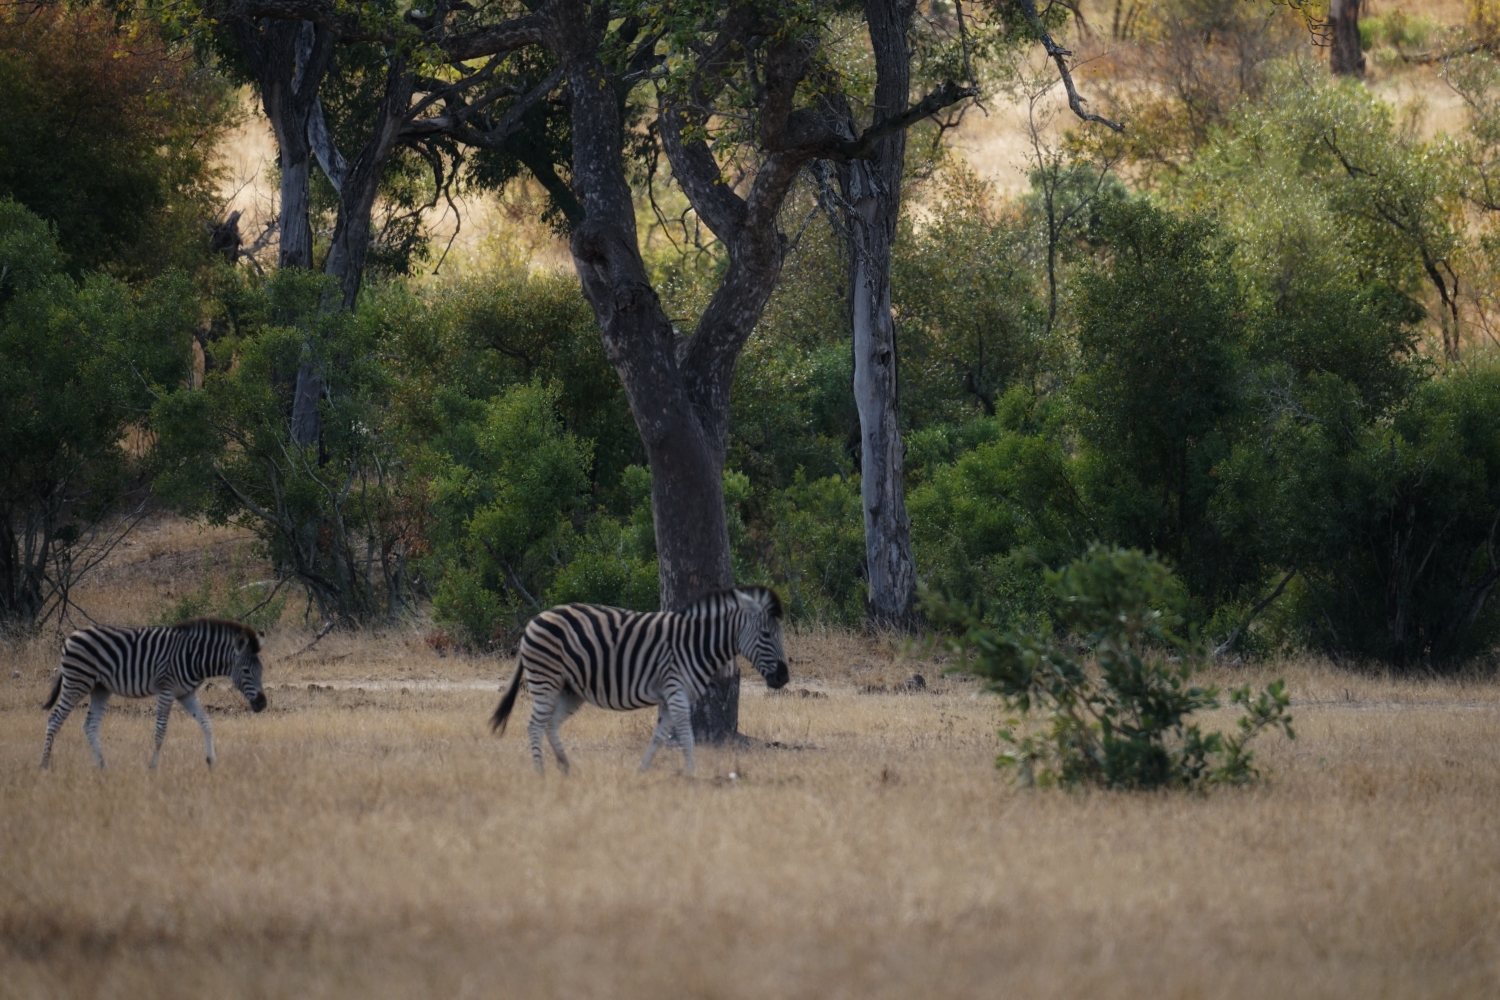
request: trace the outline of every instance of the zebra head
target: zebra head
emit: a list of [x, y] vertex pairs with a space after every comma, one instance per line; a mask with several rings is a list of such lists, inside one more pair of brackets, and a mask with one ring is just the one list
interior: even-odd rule
[[259, 656], [263, 636], [252, 628], [245, 626], [233, 638], [233, 663], [231, 672], [232, 682], [247, 700], [254, 712], [258, 713], [264, 710], [268, 703], [262, 683], [263, 667]]
[[764, 677], [769, 688], [779, 689], [789, 681], [789, 673], [783, 648], [781, 623], [782, 609], [779, 597], [769, 588], [754, 586], [737, 588], [733, 591], [741, 613], [737, 642], [737, 652], [749, 659]]

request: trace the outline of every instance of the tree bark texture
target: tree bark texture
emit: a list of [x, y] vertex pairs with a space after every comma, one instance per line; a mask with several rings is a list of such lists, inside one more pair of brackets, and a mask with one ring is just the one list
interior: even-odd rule
[[[704, 32], [704, 45], [693, 50], [692, 73], [682, 82], [659, 90], [658, 133], [673, 173], [697, 216], [722, 244], [727, 260], [726, 273], [689, 338], [677, 335], [652, 287], [638, 248], [634, 206], [625, 173], [622, 112], [630, 78], [642, 78], [657, 62], [654, 35], [627, 61], [633, 69], [609, 69], [600, 59], [612, 15], [609, 4], [584, 0], [550, 0], [531, 15], [566, 77], [572, 117], [572, 186], [583, 212], [572, 233], [571, 248], [585, 296], [593, 307], [605, 347], [626, 391], [651, 466], [663, 609], [680, 610], [705, 593], [734, 583], [721, 485], [728, 437], [729, 394], [736, 362], [779, 278], [786, 246], [777, 224], [780, 210], [803, 165], [817, 157], [846, 162], [873, 155], [880, 142], [975, 91], [948, 82], [908, 109], [905, 32], [910, 6], [882, 8], [895, 33], [900, 75], [882, 88], [883, 103], [869, 129], [855, 136], [835, 94], [798, 92], [813, 67], [819, 41], [816, 32], [791, 31], [753, 2], [731, 3]], [[742, 190], [731, 186], [706, 137], [727, 80], [749, 58], [756, 89], [754, 165]], [[738, 675], [706, 697], [694, 730], [707, 740], [736, 732]], [[899, 137], [891, 157], [897, 194], [904, 144]], [[895, 216], [891, 210], [886, 233], [873, 242], [888, 257]], [[896, 437], [895, 500], [901, 510], [899, 441]], [[615, 38], [628, 46], [635, 36], [628, 17]], [[889, 283], [876, 297], [883, 306], [889, 340]]]
[[[682, 139], [683, 118], [672, 107], [663, 111], [663, 134], [674, 173], [706, 224], [724, 244], [729, 258], [727, 273], [690, 338], [679, 338], [653, 289], [639, 251], [634, 202], [625, 176], [620, 96], [598, 57], [609, 9], [575, 0], [553, 6], [547, 42], [563, 66], [572, 103], [573, 187], [583, 208], [583, 219], [572, 231], [571, 248], [584, 293], [594, 310], [606, 350], [624, 386], [650, 464], [663, 610], [682, 610], [705, 593], [734, 585], [722, 484], [728, 433], [728, 401], [735, 363], [779, 276], [783, 251], [775, 220], [804, 156], [773, 153], [763, 162], [746, 198], [730, 190], [704, 141]], [[737, 734], [738, 673], [715, 682], [694, 713], [695, 738], [714, 743]], [[775, 79], [769, 86], [794, 91], [796, 79]]]
[[[371, 240], [371, 220], [381, 177], [406, 123], [416, 83], [404, 55], [395, 51], [389, 58], [385, 95], [369, 138], [352, 164], [343, 169], [341, 177], [332, 177], [339, 192], [339, 204], [335, 229], [324, 271], [338, 280], [343, 309], [353, 310], [360, 287]], [[324, 140], [324, 159], [331, 161], [329, 167], [342, 162], [342, 158], [329, 140]]]
[[[301, 20], [236, 18], [231, 25], [242, 54], [260, 89], [263, 107], [277, 140], [281, 172], [279, 218], [279, 267], [313, 268], [313, 253], [310, 211], [311, 145], [309, 141], [309, 121], [318, 105], [319, 88], [333, 60], [337, 37], [329, 27]], [[290, 432], [292, 443], [304, 447], [316, 444], [321, 438], [321, 418], [318, 406], [323, 390], [323, 379], [316, 365], [309, 360], [300, 365], [294, 394]]]
[[623, 128], [615, 89], [597, 56], [606, 24], [604, 6], [592, 12], [583, 2], [558, 5], [549, 37], [565, 71], [572, 101], [573, 185], [585, 212], [569, 243], [585, 296], [594, 310], [607, 354], [621, 379], [650, 462], [663, 609], [680, 611], [706, 592], [733, 585], [722, 493], [723, 449], [716, 447], [716, 429], [694, 400], [677, 355], [676, 334], [650, 282], [638, 245], [634, 203], [623, 169]]
[[1366, 64], [1362, 49], [1358, 24], [1361, 10], [1361, 0], [1330, 0], [1328, 20], [1331, 34], [1329, 63], [1331, 72], [1336, 75], [1363, 76]]
[[[891, 251], [899, 218], [906, 132], [898, 130], [876, 141], [869, 159], [852, 161], [840, 168], [849, 237], [850, 287], [854, 365], [853, 389], [861, 427], [861, 495], [866, 545], [867, 619], [872, 625], [905, 629], [915, 625], [916, 580], [903, 482], [904, 447], [899, 426], [897, 355], [891, 301]], [[866, 13], [877, 69], [874, 115], [877, 121], [904, 113], [909, 103], [910, 57], [906, 39], [913, 7], [901, 0], [867, 0]]]
[[260, 89], [263, 107], [277, 140], [281, 171], [279, 223], [280, 227], [279, 267], [311, 268], [313, 259], [310, 219], [310, 190], [311, 148], [308, 138], [308, 125], [323, 79], [333, 59], [336, 37], [330, 28], [307, 21], [238, 18], [231, 25], [242, 54]]

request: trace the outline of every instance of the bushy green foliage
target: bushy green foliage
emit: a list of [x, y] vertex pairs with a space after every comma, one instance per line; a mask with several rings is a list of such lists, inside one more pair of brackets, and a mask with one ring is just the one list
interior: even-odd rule
[[1424, 14], [1412, 15], [1398, 8], [1372, 17], [1361, 18], [1358, 25], [1362, 49], [1367, 51], [1386, 46], [1403, 53], [1423, 50], [1432, 38], [1441, 33], [1442, 27], [1438, 21]]
[[790, 486], [774, 495], [770, 503], [772, 553], [770, 566], [775, 582], [784, 588], [791, 614], [796, 618], [834, 624], [856, 625], [863, 620], [865, 597], [863, 574], [865, 551], [859, 477], [830, 476], [810, 481], [799, 469]]
[[938, 197], [939, 213], [930, 223], [906, 236], [893, 263], [893, 301], [900, 315], [899, 337], [902, 414], [909, 427], [995, 415], [998, 400], [1016, 383], [1034, 386], [1044, 367], [1044, 355], [1057, 347], [1044, 339], [1045, 308], [1040, 299], [1026, 224], [1020, 212], [996, 212], [989, 189], [962, 175], [946, 186]]
[[14, 198], [56, 227], [57, 240], [74, 276], [96, 269], [135, 280], [201, 264], [206, 243], [200, 223], [213, 217], [217, 204], [214, 151], [235, 118], [232, 94], [216, 73], [194, 65], [189, 46], [175, 44], [147, 21], [96, 5], [41, 4], [0, 8], [0, 106], [8, 110], [0, 120], [0, 198]]
[[1210, 470], [1227, 452], [1242, 401], [1244, 302], [1231, 261], [1231, 248], [1207, 218], [1174, 216], [1147, 200], [1104, 201], [1090, 234], [1098, 253], [1078, 277], [1078, 373], [1069, 392], [1078, 410], [1079, 431], [1088, 446], [1079, 463], [1080, 486], [1095, 515], [1099, 536], [1168, 555], [1187, 577], [1194, 592], [1212, 599], [1237, 588], [1234, 559], [1204, 515], [1213, 486]]
[[640, 465], [627, 467], [621, 481], [621, 503], [629, 512], [619, 519], [606, 510], [596, 512], [587, 520], [583, 532], [572, 542], [567, 563], [559, 570], [547, 592], [547, 603], [585, 602], [648, 611], [660, 608], [659, 580], [651, 505], [650, 472]]
[[204, 578], [199, 587], [185, 593], [153, 617], [153, 624], [169, 625], [196, 617], [211, 616], [241, 621], [264, 632], [280, 621], [288, 601], [288, 594], [283, 580], [253, 581], [247, 579], [247, 560], [239, 553], [231, 554], [227, 571], [222, 580], [215, 578], [217, 566], [212, 554], [206, 551], [200, 563]]
[[571, 531], [571, 517], [582, 509], [588, 485], [590, 446], [562, 428], [555, 409], [559, 391], [555, 384], [537, 382], [510, 388], [485, 404], [483, 417], [474, 430], [474, 451], [462, 460], [451, 458], [432, 480], [434, 553], [426, 571], [434, 580], [434, 619], [460, 626], [468, 643], [482, 647], [516, 629], [543, 606], [540, 601], [561, 561], [558, 551]]
[[[401, 614], [410, 601], [409, 558], [421, 547], [424, 499], [420, 483], [404, 475], [404, 457], [390, 407], [394, 377], [380, 350], [385, 337], [379, 312], [367, 308], [356, 314], [322, 309], [326, 283], [320, 276], [287, 270], [242, 296], [237, 333], [212, 344], [213, 366], [201, 390], [184, 388], [160, 397], [152, 413], [169, 463], [156, 480], [160, 496], [185, 513], [249, 527], [265, 542], [278, 573], [294, 577], [308, 590], [326, 619], [361, 623]], [[322, 433], [317, 443], [301, 448], [290, 441], [290, 416], [298, 369], [305, 361], [320, 370], [327, 390], [320, 404]]]
[[1007, 727], [1000, 735], [1015, 748], [1000, 757], [998, 764], [1016, 767], [1025, 783], [1098, 786], [1119, 789], [1188, 788], [1247, 783], [1258, 778], [1249, 742], [1264, 729], [1276, 728], [1293, 738], [1288, 696], [1280, 680], [1253, 697], [1248, 686], [1232, 691], [1231, 702], [1247, 708], [1234, 735], [1203, 731], [1191, 718], [1197, 712], [1219, 707], [1219, 691], [1195, 682], [1206, 660], [1197, 635], [1181, 633], [1183, 587], [1162, 562], [1140, 551], [1096, 546], [1063, 568], [1046, 574], [1059, 630], [998, 632], [937, 602], [934, 615], [966, 629], [953, 645], [966, 656], [965, 668], [987, 679], [1007, 710], [1025, 716], [1034, 710], [1046, 714], [1046, 729], [1024, 736]]
[[599, 502], [608, 502], [628, 466], [642, 463], [644, 456], [621, 385], [605, 355], [593, 316], [573, 276], [552, 272], [528, 273], [525, 268], [506, 266], [418, 295], [392, 288], [373, 303], [390, 338], [398, 377], [395, 400], [401, 425], [462, 463], [475, 453], [474, 430], [482, 421], [485, 404], [507, 388], [541, 379], [556, 382], [559, 388], [554, 405], [566, 431], [594, 444], [590, 480]]
[[196, 325], [198, 306], [189, 283], [171, 274], [133, 289], [116, 280], [95, 273], [78, 282], [61, 271], [65, 259], [48, 224], [16, 202], [0, 199], [0, 629], [26, 627], [61, 607], [78, 575], [109, 542], [113, 528], [100, 533], [128, 496], [136, 495], [154, 456], [145, 433], [154, 396], [173, 390], [189, 376], [190, 336]]
[[1263, 100], [1240, 107], [1194, 165], [1163, 193], [1176, 208], [1210, 212], [1241, 246], [1235, 261], [1263, 318], [1259, 351], [1303, 371], [1324, 369], [1360, 386], [1375, 402], [1396, 400], [1410, 381], [1402, 359], [1411, 349], [1421, 298], [1428, 296], [1449, 348], [1454, 335], [1448, 302], [1456, 292], [1452, 269], [1463, 243], [1455, 151], [1423, 141], [1396, 119], [1392, 109], [1359, 86], [1339, 86], [1320, 70], [1297, 62], [1275, 66]]
[[1494, 530], [1500, 519], [1500, 366], [1491, 364], [1433, 379], [1418, 390], [1412, 402], [1387, 421], [1369, 424], [1355, 399], [1338, 382], [1275, 415], [1264, 441], [1243, 443], [1220, 472], [1225, 485], [1215, 514], [1229, 531], [1260, 538], [1280, 565], [1299, 570], [1301, 580], [1284, 621], [1290, 639], [1339, 656], [1379, 660], [1399, 666], [1450, 665], [1491, 649], [1500, 637], [1500, 612], [1488, 599], [1500, 577]]
[[983, 621], [1003, 627], [1049, 622], [1039, 565], [1070, 559], [1095, 532], [1077, 490], [1075, 465], [1060, 436], [1058, 405], [1040, 404], [1025, 387], [1016, 387], [999, 401], [997, 416], [959, 427], [937, 427], [913, 436], [909, 451], [915, 483], [908, 496], [919, 568], [930, 588], [962, 603]]

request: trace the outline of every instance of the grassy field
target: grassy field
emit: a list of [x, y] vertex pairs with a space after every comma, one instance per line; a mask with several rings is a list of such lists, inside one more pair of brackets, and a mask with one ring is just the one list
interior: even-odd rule
[[[1257, 789], [1196, 795], [1074, 794], [1018, 790], [993, 768], [999, 711], [973, 684], [894, 656], [890, 643], [840, 633], [790, 637], [793, 682], [783, 695], [746, 681], [741, 729], [778, 747], [702, 753], [696, 779], [680, 775], [680, 755], [664, 752], [650, 774], [634, 773], [653, 719], [585, 709], [563, 729], [576, 766], [571, 778], [532, 775], [521, 731], [496, 740], [485, 727], [509, 661], [438, 656], [417, 634], [331, 636], [299, 656], [313, 633], [291, 609], [265, 655], [271, 709], [258, 717], [220, 680], [203, 697], [214, 716], [220, 764], [210, 773], [192, 720], [174, 713], [160, 771], [149, 773], [150, 705], [116, 700], [102, 729], [109, 770], [93, 769], [77, 712], [59, 738], [51, 773], [37, 772], [53, 640], [0, 650], [0, 996], [441, 997], [1496, 997], [1500, 986], [1500, 691], [1493, 682], [1416, 682], [1355, 675], [1312, 661], [1221, 674], [1223, 683], [1285, 675], [1295, 695], [1298, 741], [1267, 740], [1258, 754], [1270, 780]], [[165, 522], [147, 530], [81, 598], [94, 616], [142, 622], [242, 541]], [[923, 693], [884, 693], [917, 670], [931, 682]]]

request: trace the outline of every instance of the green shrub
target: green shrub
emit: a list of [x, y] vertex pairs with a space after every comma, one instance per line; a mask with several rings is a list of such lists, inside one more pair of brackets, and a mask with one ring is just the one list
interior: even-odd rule
[[1060, 407], [1038, 399], [1030, 389], [1016, 386], [997, 401], [997, 415], [961, 425], [941, 425], [910, 435], [907, 454], [915, 473], [909, 477], [908, 507], [919, 574], [929, 588], [959, 602], [987, 624], [1005, 629], [1025, 625], [1041, 628], [1050, 621], [1041, 570], [1044, 563], [1057, 563], [1077, 555], [1092, 532], [1074, 480], [1075, 464], [1065, 449]]
[[614, 518], [606, 511], [596, 512], [585, 524], [582, 532], [572, 544], [566, 563], [558, 572], [547, 592], [546, 599], [549, 604], [578, 602], [608, 605], [642, 611], [654, 611], [660, 607], [659, 571], [656, 556], [649, 471], [640, 465], [625, 468], [621, 481], [622, 499], [629, 512], [623, 520]]
[[69, 591], [112, 545], [119, 530], [144, 509], [143, 482], [157, 456], [147, 419], [154, 397], [185, 382], [190, 374], [190, 341], [199, 316], [190, 284], [172, 273], [134, 289], [103, 274], [88, 274], [79, 282], [60, 271], [65, 262], [53, 228], [19, 203], [0, 198], [0, 633], [31, 627], [67, 606]]
[[227, 572], [222, 580], [216, 581], [213, 574], [216, 564], [212, 552], [205, 552], [201, 564], [205, 579], [200, 587], [182, 595], [153, 618], [153, 624], [168, 625], [201, 616], [212, 616], [244, 622], [261, 631], [271, 628], [280, 621], [288, 600], [286, 592], [279, 581], [247, 581], [245, 559], [231, 553]]
[[[187, 386], [157, 396], [150, 414], [159, 438], [162, 461], [154, 485], [157, 496], [183, 514], [220, 524], [233, 523], [252, 529], [266, 545], [278, 576], [292, 577], [305, 588], [325, 619], [351, 624], [401, 617], [412, 598], [407, 562], [421, 547], [422, 485], [407, 474], [406, 429], [396, 425], [392, 400], [395, 375], [385, 353], [385, 316], [373, 300], [355, 314], [321, 309], [327, 278], [287, 268], [237, 302], [236, 332], [209, 345], [212, 367], [199, 390]], [[320, 371], [325, 389], [319, 404], [320, 430], [316, 441], [303, 448], [289, 443], [292, 396], [303, 364]]]
[[863, 576], [865, 549], [859, 479], [833, 476], [809, 481], [799, 469], [791, 486], [774, 497], [770, 508], [774, 520], [772, 549], [774, 578], [784, 586], [793, 618], [850, 625], [863, 621], [866, 588]]
[[557, 414], [558, 386], [538, 383], [511, 387], [482, 406], [482, 417], [471, 430], [473, 450], [461, 460], [449, 455], [432, 480], [434, 553], [425, 562], [424, 577], [434, 581], [434, 620], [459, 627], [463, 643], [481, 649], [543, 608], [542, 599], [562, 562], [572, 534], [572, 518], [584, 509], [592, 447], [564, 429]]
[[1421, 386], [1409, 405], [1382, 423], [1365, 426], [1362, 408], [1341, 383], [1331, 382], [1268, 422], [1265, 439], [1243, 443], [1219, 470], [1223, 488], [1213, 511], [1225, 532], [1260, 537], [1278, 565], [1299, 570], [1298, 584], [1287, 591], [1293, 640], [1338, 656], [1376, 660], [1398, 667], [1453, 667], [1493, 649], [1500, 636], [1500, 612], [1489, 598], [1500, 578], [1494, 529], [1500, 518], [1500, 367], [1492, 364], [1456, 371]]
[[1385, 44], [1401, 52], [1421, 50], [1434, 35], [1442, 32], [1442, 24], [1425, 14], [1411, 15], [1399, 8], [1378, 16], [1360, 19], [1358, 26], [1361, 40], [1361, 47], [1365, 52]]
[[1000, 736], [1014, 747], [996, 763], [1016, 767], [1025, 783], [1097, 786], [1120, 789], [1187, 788], [1246, 783], [1258, 778], [1248, 744], [1262, 729], [1278, 728], [1293, 738], [1288, 696], [1280, 680], [1253, 697], [1248, 686], [1232, 691], [1231, 701], [1246, 708], [1237, 734], [1205, 733], [1189, 718], [1196, 712], [1219, 707], [1219, 692], [1193, 680], [1205, 665], [1205, 651], [1195, 635], [1179, 635], [1183, 586], [1160, 560], [1136, 551], [1095, 545], [1082, 557], [1046, 577], [1055, 599], [1054, 614], [1064, 633], [1019, 630], [1000, 633], [936, 600], [929, 608], [935, 619], [966, 629], [952, 645], [965, 656], [965, 668], [987, 679], [1007, 710], [1026, 717], [1033, 709], [1047, 714], [1048, 726], [1038, 734], [1019, 736], [1008, 726]]

